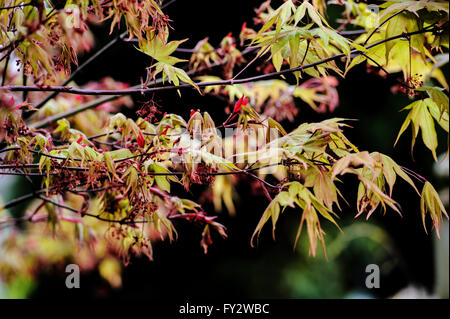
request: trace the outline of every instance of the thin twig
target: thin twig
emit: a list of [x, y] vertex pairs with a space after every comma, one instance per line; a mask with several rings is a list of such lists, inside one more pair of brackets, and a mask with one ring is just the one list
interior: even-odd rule
[[[69, 110], [65, 112], [56, 114], [48, 117], [38, 122], [29, 124], [29, 127], [37, 129], [42, 128], [53, 123], [54, 123], [63, 118], [67, 118], [71, 116], [75, 115], [89, 109], [94, 108], [102, 104], [110, 101], [115, 100], [121, 97], [121, 95], [113, 95], [111, 96], [102, 97], [93, 101], [84, 104], [76, 108]], [[248, 48], [242, 52], [242, 55], [245, 55], [257, 49], [256, 47]], [[162, 83], [162, 77], [161, 79], [157, 79], [154, 83], [157, 84]], [[189, 76], [196, 72], [192, 70], [187, 72]], [[224, 63], [218, 63], [210, 66], [215, 67], [220, 65]], [[131, 88], [141, 88], [141, 85], [136, 85]]]
[[[159, 91], [176, 90], [184, 88], [192, 88], [192, 84], [180, 84], [182, 85], [163, 86], [159, 87], [137, 88], [133, 87], [129, 89], [115, 90], [97, 90], [81, 89], [63, 86], [6, 86], [0, 87], [0, 90], [21, 91], [49, 91], [62, 92], [71, 94], [90, 95], [120, 95], [141, 94]], [[276, 76], [287, 74], [318, 66], [322, 64], [336, 60], [347, 56], [346, 52], [340, 54], [336, 54], [324, 59], [309, 64], [274, 72], [246, 78], [233, 80], [234, 79], [215, 81], [195, 83], [197, 87], [221, 86], [225, 85], [246, 83], [275, 77]], [[369, 49], [375, 46], [394, 40], [407, 37], [413, 35], [441, 30], [443, 28], [438, 27], [431, 29], [426, 28], [413, 32], [400, 34], [368, 45], [365, 49]], [[355, 49], [349, 52], [353, 55], [360, 55], [364, 53], [357, 49]]]
[[[71, 75], [60, 85], [65, 86], [71, 82], [76, 76], [92, 62], [96, 59], [109, 48], [114, 45], [117, 41], [125, 36], [126, 36], [127, 32], [124, 32], [109, 42], [104, 46], [101, 48], [94, 54], [88, 59], [85, 61], [74, 71], [71, 74]], [[54, 92], [50, 94], [44, 99], [44, 100], [37, 104], [35, 108], [38, 109], [42, 107], [49, 101], [57, 96], [60, 92]]]
[[249, 67], [259, 58], [265, 54], [270, 48], [270, 46], [265, 47], [267, 48], [262, 49], [254, 59], [253, 59], [242, 69], [231, 79], [234, 80], [245, 71]]
[[391, 16], [385, 20], [380, 24], [369, 34], [367, 38], [363, 44], [363, 46], [365, 46], [373, 35], [386, 23], [396, 16], [404, 12], [404, 8], [403, 10], [399, 11]]
[[33, 3], [31, 2], [29, 3], [16, 5], [12, 6], [4, 7], [0, 7], [0, 11], [4, 10], [8, 10], [12, 9], [21, 8], [27, 6], [33, 5]]

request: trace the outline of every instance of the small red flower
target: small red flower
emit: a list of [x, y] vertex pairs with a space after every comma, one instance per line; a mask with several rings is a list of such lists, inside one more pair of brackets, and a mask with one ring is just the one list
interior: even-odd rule
[[196, 112], [192, 109], [190, 111], [190, 117], [192, 117]]
[[143, 148], [145, 145], [145, 139], [142, 133], [143, 132], [139, 132], [137, 139], [137, 144], [138, 142], [139, 147]]
[[231, 38], [232, 36], [232, 32], [229, 32], [226, 36], [227, 38]]
[[78, 145], [79, 144], [82, 142], [83, 138], [81, 135], [77, 141]]

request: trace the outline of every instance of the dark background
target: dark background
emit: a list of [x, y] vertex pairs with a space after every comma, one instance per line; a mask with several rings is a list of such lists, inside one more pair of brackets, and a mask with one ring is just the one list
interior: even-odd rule
[[[225, 212], [219, 216], [219, 221], [227, 227], [229, 238], [224, 240], [216, 236], [208, 254], [204, 255], [200, 246], [201, 230], [183, 223], [175, 224], [180, 236], [175, 243], [155, 243], [154, 248], [154, 262], [145, 258], [133, 259], [123, 273], [123, 288], [113, 289], [95, 273], [85, 274], [81, 277], [82, 289], [69, 290], [64, 287], [64, 273], [60, 276], [50, 271], [41, 276], [33, 297], [60, 296], [107, 296], [131, 298], [139, 297], [162, 298], [210, 297], [297, 298], [342, 298], [352, 291], [376, 297], [388, 297], [412, 282], [431, 291], [434, 279], [432, 235], [425, 235], [420, 216], [420, 199], [406, 183], [398, 182], [393, 197], [402, 205], [403, 219], [391, 210], [383, 217], [379, 209], [367, 223], [362, 215], [355, 221], [357, 179], [345, 178], [342, 190], [351, 207], [344, 206], [339, 223], [344, 226], [355, 223], [376, 225], [385, 230], [393, 244], [395, 255], [385, 254], [382, 245], [366, 238], [355, 240], [334, 260], [326, 262], [319, 248], [317, 258], [307, 256], [307, 242], [301, 241], [295, 252], [293, 244], [300, 217], [297, 210], [288, 210], [280, 219], [277, 229], [276, 241], [272, 241], [270, 227], [264, 229], [257, 248], [250, 248], [250, 238], [259, 219], [268, 203], [264, 196], [254, 196], [244, 181], [237, 186], [240, 199], [236, 204], [237, 216], [231, 217]], [[394, 149], [393, 144], [406, 114], [398, 111], [411, 102], [407, 97], [392, 94], [390, 90], [395, 83], [393, 76], [386, 79], [368, 73], [364, 64], [351, 70], [346, 79], [340, 79], [339, 91], [340, 105], [334, 113], [317, 114], [304, 103], [298, 102], [300, 112], [294, 123], [281, 123], [290, 130], [303, 122], [318, 121], [331, 117], [358, 118], [345, 132], [349, 139], [362, 150], [379, 151], [391, 156], [400, 164], [408, 167], [424, 176], [431, 177], [432, 157], [419, 138], [415, 148], [414, 161], [410, 154], [410, 131], [408, 130]], [[208, 36], [215, 47], [230, 30], [237, 37], [244, 20], [252, 27], [253, 9], [262, 1], [186, 1], [178, 0], [164, 11], [173, 19], [171, 40], [190, 38], [182, 47], [191, 48], [200, 40]], [[136, 51], [130, 43], [120, 43], [109, 49], [76, 79], [80, 84], [110, 76], [133, 85], [139, 83], [150, 63], [149, 57]], [[211, 113], [217, 124], [225, 119], [224, 102], [209, 96], [202, 97], [193, 90], [183, 90], [181, 99], [175, 91], [158, 93], [155, 98], [163, 107], [162, 111], [177, 113], [187, 118], [192, 107]], [[382, 262], [381, 289], [369, 291], [364, 285], [366, 264]], [[93, 27], [97, 43], [93, 52], [112, 39], [108, 34], [108, 28]], [[323, 221], [327, 244], [342, 237], [332, 226]], [[187, 196], [199, 197], [205, 187], [194, 187]], [[440, 134], [439, 153], [445, 151], [446, 137]], [[146, 97], [134, 97], [137, 103], [145, 101]], [[213, 207], [206, 205], [205, 210], [213, 211]], [[441, 182], [434, 180], [437, 190]], [[190, 58], [179, 53], [179, 57]], [[245, 74], [252, 75], [252, 69]]]

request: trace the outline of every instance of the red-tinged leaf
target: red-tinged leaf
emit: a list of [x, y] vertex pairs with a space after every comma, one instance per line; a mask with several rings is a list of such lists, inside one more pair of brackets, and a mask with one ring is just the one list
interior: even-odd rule
[[206, 225], [202, 233], [202, 236], [201, 245], [203, 249], [205, 254], [207, 254], [209, 246], [213, 244], [212, 239], [210, 234], [209, 225]]
[[236, 103], [233, 110], [233, 113], [235, 113], [239, 112], [242, 108], [242, 106], [246, 106], [248, 103], [248, 97], [246, 96], [242, 96]]
[[167, 127], [166, 125], [163, 131], [163, 132], [159, 135], [164, 136], [166, 135], [168, 130], [168, 129], [171, 127], [167, 125]]
[[82, 144], [81, 143], [83, 139], [83, 138], [84, 137], [80, 136], [77, 141], [78, 144]]
[[137, 144], [138, 142], [139, 147], [143, 148], [145, 145], [145, 139], [142, 133], [143, 132], [139, 132], [137, 139]]
[[440, 238], [440, 234], [439, 232], [442, 221], [442, 213], [447, 219], [449, 218], [444, 206], [438, 194], [432, 185], [428, 181], [424, 185], [422, 192], [421, 205], [421, 214], [424, 228], [426, 233], [428, 233], [426, 227], [425, 218], [428, 213], [433, 222], [433, 226], [436, 231], [438, 238]]

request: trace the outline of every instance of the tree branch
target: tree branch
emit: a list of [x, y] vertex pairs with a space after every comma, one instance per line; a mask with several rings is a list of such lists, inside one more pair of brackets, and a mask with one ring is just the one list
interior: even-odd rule
[[[94, 54], [83, 63], [73, 72], [71, 74], [61, 85], [61, 86], [65, 86], [71, 82], [79, 73], [109, 48], [115, 44], [120, 39], [124, 37], [127, 33], [128, 32], [124, 32], [109, 42], [104, 46], [101, 48]], [[35, 108], [38, 109], [42, 107], [49, 101], [57, 96], [60, 92], [52, 92], [54, 93], [50, 94], [43, 100], [38, 104], [37, 104]]]
[[386, 23], [396, 16], [404, 12], [405, 10], [403, 9], [394, 14], [385, 20], [380, 24], [369, 34], [367, 38], [363, 44], [363, 46], [365, 46], [373, 35]]
[[7, 10], [19, 8], [24, 8], [22, 7], [33, 5], [33, 3], [31, 2], [29, 3], [21, 4], [12, 6], [4, 7], [0, 7], [0, 11], [5, 10]]
[[[175, 90], [186, 88], [193, 88], [192, 84], [182, 84], [180, 85], [164, 86], [158, 87], [136, 88], [136, 86], [128, 89], [118, 90], [94, 90], [73, 88], [69, 86], [4, 86], [0, 87], [0, 90], [19, 91], [37, 91], [42, 92], [46, 91], [61, 92], [70, 94], [91, 95], [119, 95], [142, 94], [160, 91]], [[309, 64], [261, 75], [240, 79], [234, 79], [196, 83], [195, 84], [199, 87], [220, 86], [234, 84], [239, 84], [251, 82], [264, 79], [272, 78], [276, 76], [287, 74], [318, 66], [325, 63], [346, 57], [345, 53], [340, 54], [336, 54], [324, 59]], [[436, 27], [431, 29], [426, 28], [416, 31], [402, 34], [378, 41], [365, 47], [365, 49], [369, 49], [375, 46], [398, 39], [418, 34], [442, 30], [442, 27]], [[357, 49], [355, 49], [349, 52], [352, 55], [360, 55], [364, 53]]]

